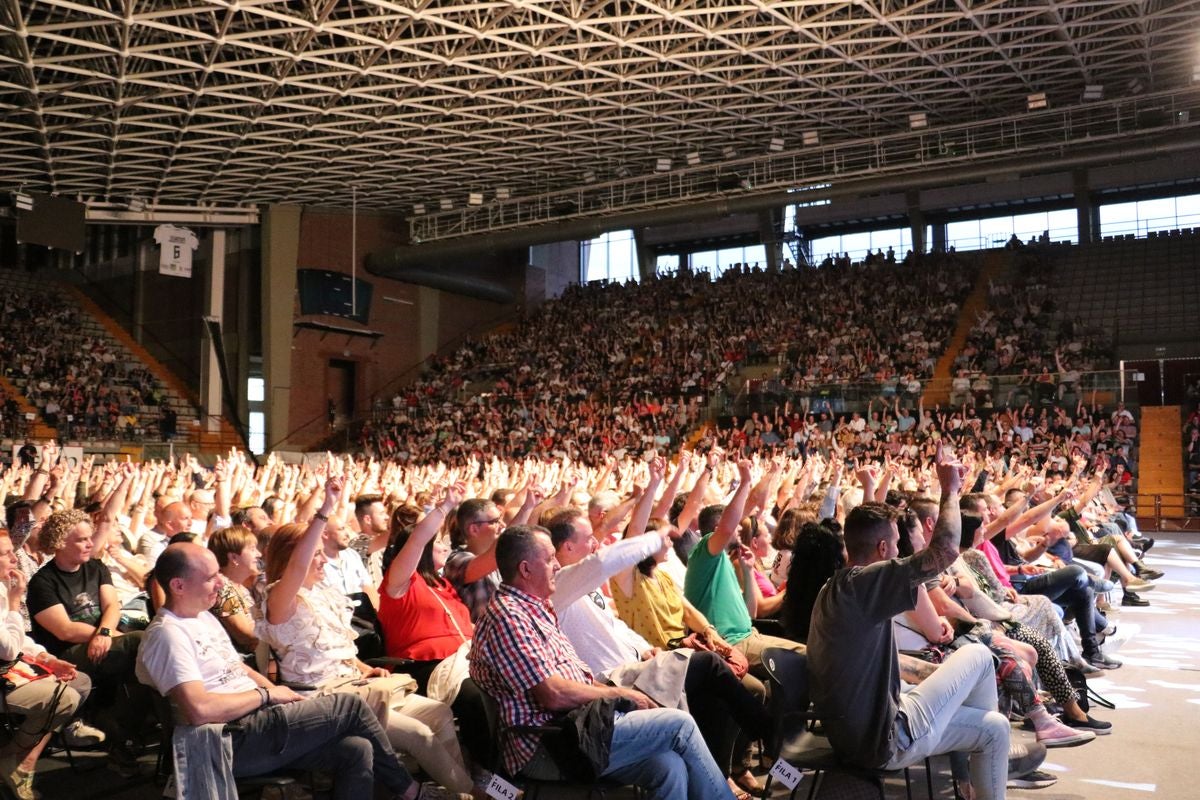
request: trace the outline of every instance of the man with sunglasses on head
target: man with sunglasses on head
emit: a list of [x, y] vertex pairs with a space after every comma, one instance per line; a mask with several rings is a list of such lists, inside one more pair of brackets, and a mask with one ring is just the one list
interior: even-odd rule
[[497, 571], [494, 545], [505, 524], [502, 512], [495, 502], [483, 498], [470, 498], [463, 501], [457, 509], [451, 540], [454, 550], [447, 559], [443, 572], [444, 577], [453, 585], [470, 612], [472, 622], [476, 622], [487, 607], [500, 583], [500, 578]]

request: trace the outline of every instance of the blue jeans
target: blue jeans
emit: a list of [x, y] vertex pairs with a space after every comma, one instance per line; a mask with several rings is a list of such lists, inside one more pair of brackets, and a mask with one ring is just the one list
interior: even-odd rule
[[1082, 648], [1085, 656], [1095, 653], [1099, 648], [1096, 638], [1097, 622], [1094, 591], [1089, 576], [1083, 568], [1074, 564], [1066, 567], [1025, 578], [1023, 583], [1019, 582], [1018, 576], [1013, 576], [1013, 584], [1021, 594], [1042, 594], [1058, 605], [1068, 607], [1073, 611], [1080, 630]]
[[393, 794], [403, 794], [412, 785], [413, 779], [398, 759], [375, 715], [358, 695], [338, 693], [270, 707], [251, 713], [237, 721], [239, 729], [232, 734], [234, 776], [247, 777], [270, 773], [286, 767], [295, 767], [332, 772], [334, 781], [333, 797], [339, 800], [359, 800], [373, 796], [376, 779]]
[[970, 644], [956, 650], [925, 680], [913, 689], [900, 695], [899, 712], [908, 725], [899, 724], [896, 751], [885, 769], [899, 769], [920, 763], [928, 756], [953, 752], [971, 753], [971, 782], [978, 800], [1001, 800], [1005, 797], [1010, 729], [1008, 719], [998, 711], [996, 679], [991, 652], [983, 644]]
[[692, 718], [685, 712], [674, 709], [650, 709], [619, 715], [615, 721], [610, 751], [609, 764], [604, 776], [626, 783], [639, 786], [651, 797], [657, 800], [711, 800], [733, 797], [728, 784], [708, 750]]

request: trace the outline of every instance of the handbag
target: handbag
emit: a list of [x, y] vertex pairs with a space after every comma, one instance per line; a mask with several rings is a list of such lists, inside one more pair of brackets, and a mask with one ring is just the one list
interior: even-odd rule
[[714, 652], [721, 657], [729, 668], [739, 680], [745, 676], [749, 670], [749, 662], [745, 655], [735, 647], [730, 647], [728, 652], [723, 652], [714, 646], [703, 632], [687, 634], [687, 636], [670, 640], [667, 649], [689, 649], [700, 651]]
[[454, 616], [437, 592], [433, 591], [433, 595], [438, 601], [461, 639], [461, 645], [455, 652], [438, 663], [431, 673], [427, 685], [426, 695], [431, 699], [451, 705], [457, 697], [462, 683], [469, 675], [469, 655], [471, 647], [471, 641], [465, 634]]
[[1115, 709], [1115, 703], [1104, 697], [1088, 686], [1086, 676], [1078, 667], [1071, 665], [1064, 665], [1064, 670], [1071, 686], [1077, 691], [1079, 707], [1087, 714], [1092, 703], [1111, 709]]
[[6, 693], [32, 682], [52, 676], [51, 672], [43, 666], [37, 663], [29, 656], [22, 653], [13, 661], [0, 665], [3, 670], [2, 682]]

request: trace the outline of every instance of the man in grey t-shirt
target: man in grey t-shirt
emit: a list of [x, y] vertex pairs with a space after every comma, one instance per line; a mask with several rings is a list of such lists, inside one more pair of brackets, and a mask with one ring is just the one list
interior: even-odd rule
[[[914, 673], [908, 663], [900, 664], [892, 632], [892, 616], [915, 607], [916, 587], [953, 563], [962, 529], [958, 503], [964, 469], [956, 462], [945, 458], [939, 446], [937, 472], [941, 488], [941, 515], [927, 548], [906, 559], [897, 558], [898, 532], [895, 511], [882, 503], [863, 503], [847, 516], [844, 531], [849, 567], [835, 574], [818, 595], [812, 614], [808, 651], [815, 707], [825, 718], [830, 741], [843, 760], [867, 768], [898, 769], [919, 763], [929, 755], [958, 751], [972, 754], [970, 794], [977, 800], [995, 800], [1005, 796], [1009, 750], [1009, 722], [998, 710], [995, 677], [991, 654], [985, 646], [973, 643], [956, 651], [928, 677]], [[901, 695], [900, 677], [919, 686]]]

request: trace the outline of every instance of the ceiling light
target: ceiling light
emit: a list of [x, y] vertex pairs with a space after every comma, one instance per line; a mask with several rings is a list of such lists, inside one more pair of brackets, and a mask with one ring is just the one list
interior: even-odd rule
[[129, 198], [127, 205], [129, 210], [133, 212], [143, 212], [146, 208], [146, 201], [142, 198], [135, 196]]
[[448, 211], [453, 209], [453, 200], [449, 198], [441, 198], [439, 202], [440, 209], [444, 211]]
[[723, 158], [727, 160], [731, 160], [735, 158], [737, 154], [735, 148], [731, 146], [726, 146], [722, 151]]
[[588, 170], [583, 173], [582, 178], [583, 182], [589, 184], [596, 182], [596, 176], [595, 172], [591, 170]]
[[13, 195], [15, 207], [19, 210], [26, 211], [32, 211], [34, 206], [34, 201], [32, 196], [22, 192], [18, 192]]
[[671, 159], [666, 157], [661, 157], [657, 159], [655, 166], [655, 171], [660, 172], [666, 172], [671, 170]]
[[1095, 101], [1102, 100], [1104, 96], [1104, 89], [1103, 85], [1094, 84], [1086, 85], [1082, 96], [1084, 101]]
[[484, 198], [482, 192], [469, 192], [467, 202], [469, 206], [482, 206]]
[[689, 166], [695, 166], [699, 165], [701, 161], [701, 157], [699, 151], [693, 151], [686, 154], [686, 161]]
[[785, 143], [783, 139], [779, 137], [774, 137], [769, 141], [768, 151], [775, 153], [782, 152], [784, 148]]
[[1145, 86], [1143, 82], [1140, 78], [1132, 78], [1127, 84], [1127, 89], [1129, 94], [1135, 95], [1139, 94], [1144, 90]]
[[496, 187], [495, 194], [496, 200], [508, 200], [511, 196], [511, 190], [507, 187]]
[[819, 131], [805, 131], [802, 135], [802, 140], [804, 145], [810, 147], [819, 145]]
[[1043, 92], [1027, 95], [1027, 109], [1031, 111], [1045, 109], [1049, 106], [1046, 94]]
[[911, 130], [919, 130], [927, 128], [928, 124], [926, 112], [917, 112], [909, 115], [909, 124]]
[[419, 204], [414, 204], [412, 210], [414, 215], [424, 215], [426, 212], [426, 206], [422, 203], [417, 203]]

